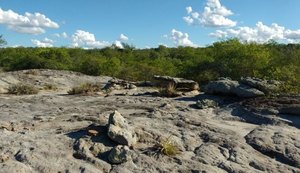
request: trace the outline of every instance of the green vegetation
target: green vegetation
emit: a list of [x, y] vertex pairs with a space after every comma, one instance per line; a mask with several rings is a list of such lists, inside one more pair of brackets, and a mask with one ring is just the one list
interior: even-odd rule
[[155, 147], [159, 153], [158, 154], [162, 153], [163, 154], [167, 155], [168, 156], [173, 156], [180, 153], [180, 151], [178, 147], [175, 143], [175, 142], [171, 140], [171, 136], [169, 137], [165, 140], [164, 140], [159, 143], [155, 145]]
[[0, 35], [0, 47], [1, 47], [7, 44], [6, 40], [4, 39], [2, 35]]
[[23, 95], [25, 95], [38, 94], [39, 90], [33, 86], [28, 84], [18, 83], [20, 84], [16, 84], [9, 86], [8, 90], [8, 94]]
[[97, 84], [85, 83], [86, 84], [82, 84], [78, 87], [75, 87], [68, 91], [68, 94], [71, 95], [75, 95], [79, 94], [86, 95], [90, 95], [95, 93], [101, 91], [101, 87], [98, 85]]
[[270, 42], [265, 44], [249, 43], [241, 43], [237, 38], [218, 42], [204, 48], [181, 47], [175, 48], [168, 48], [164, 46], [150, 49], [135, 49], [133, 46], [125, 45], [125, 49], [119, 49], [114, 46], [101, 49], [86, 50], [77, 48], [25, 48], [21, 47], [15, 48], [0, 48], [0, 68], [6, 71], [29, 69], [46, 69], [69, 70], [81, 72], [90, 75], [106, 75], [128, 80], [152, 80], [153, 75], [166, 75], [186, 78], [194, 80], [198, 82], [202, 85], [223, 76], [230, 77], [233, 79], [238, 79], [243, 76], [256, 77], [266, 79], [273, 79], [285, 82], [281, 89], [282, 92], [296, 93], [300, 93], [300, 44], [279, 44], [275, 42]]

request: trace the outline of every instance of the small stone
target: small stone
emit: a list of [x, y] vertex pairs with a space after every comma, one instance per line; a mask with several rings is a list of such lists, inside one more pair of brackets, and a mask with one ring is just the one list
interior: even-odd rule
[[91, 136], [96, 136], [100, 133], [96, 130], [88, 130], [88, 135]]
[[213, 100], [207, 99], [201, 99], [203, 100], [198, 100], [196, 104], [198, 108], [202, 109], [213, 108], [217, 107], [217, 103]]
[[129, 89], [136, 89], [137, 87], [137, 86], [133, 84], [129, 84]]
[[120, 164], [125, 162], [131, 159], [131, 156], [129, 147], [127, 146], [117, 145], [119, 146], [114, 147], [111, 151], [108, 157], [108, 159], [111, 163], [116, 164]]
[[5, 161], [9, 160], [9, 155], [7, 154], [4, 154], [0, 155], [0, 163], [7, 162]]

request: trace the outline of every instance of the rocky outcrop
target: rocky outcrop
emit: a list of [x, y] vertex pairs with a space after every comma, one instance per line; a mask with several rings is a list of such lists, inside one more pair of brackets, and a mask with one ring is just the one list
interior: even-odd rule
[[277, 81], [273, 80], [265, 80], [257, 78], [246, 77], [244, 78], [242, 77], [240, 81], [240, 83], [244, 84], [251, 87], [255, 88], [265, 93], [266, 94], [268, 94], [279, 89], [281, 83]]
[[266, 95], [261, 91], [259, 90], [251, 87], [247, 85], [239, 83], [240, 82], [232, 80], [229, 78], [220, 78], [219, 80], [210, 82], [204, 89], [205, 92], [209, 94], [214, 94], [229, 95], [233, 95], [244, 98], [248, 98], [261, 96]]
[[128, 146], [125, 146], [119, 145], [115, 147], [111, 150], [111, 151], [108, 157], [108, 159], [111, 163], [116, 164], [124, 163], [125, 162], [131, 159], [130, 150]]
[[[33, 83], [38, 80], [37, 87], [42, 88], [45, 83], [53, 83], [57, 86], [58, 90], [43, 91], [36, 95], [13, 96], [0, 94], [0, 159], [0, 172], [80, 172], [99, 173], [103, 172], [118, 173], [127, 173], [177, 172], [186, 173], [207, 172], [211, 173], [234, 172], [250, 172], [256, 173], [267, 172], [296, 173], [300, 172], [299, 163], [299, 132], [300, 124], [296, 127], [295, 122], [299, 121], [299, 116], [284, 114], [282, 108], [300, 104], [299, 96], [295, 97], [288, 96], [282, 97], [257, 97], [249, 99], [242, 99], [234, 97], [200, 94], [196, 96], [185, 96], [172, 99], [143, 94], [155, 92], [158, 88], [139, 87], [134, 90], [121, 90], [110, 96], [95, 96], [65, 95], [68, 89], [81, 83], [98, 83], [103, 87], [111, 78], [102, 76], [94, 77], [62, 71], [38, 70], [35, 75], [22, 72], [12, 72], [0, 74], [0, 85], [5, 88], [9, 84], [22, 81]], [[213, 100], [218, 103], [217, 109], [195, 109], [195, 101], [204, 99]], [[170, 147], [169, 142], [165, 142], [171, 136], [181, 153], [171, 157], [165, 154], [163, 147]], [[272, 114], [262, 115], [260, 111], [254, 113], [251, 108], [275, 109]], [[278, 116], [288, 117], [295, 127], [277, 120], [284, 118]], [[121, 141], [129, 145], [135, 143], [132, 147], [119, 143]], [[122, 114], [115, 112], [109, 116], [115, 110], [119, 110]], [[241, 109], [247, 107], [247, 111]], [[124, 92], [128, 94], [119, 95]], [[135, 140], [138, 135], [138, 141]]]
[[129, 125], [127, 121], [125, 119], [118, 111], [114, 111], [109, 117], [108, 134], [108, 135], [110, 138], [112, 140], [120, 144], [125, 145], [131, 146], [135, 144], [137, 140], [137, 137], [133, 129]]
[[155, 75], [154, 78], [157, 82], [156, 82], [158, 86], [165, 87], [169, 85], [170, 84], [174, 84], [177, 90], [189, 90], [187, 91], [199, 90], [199, 84], [196, 82], [192, 80], [182, 79], [184, 78], [178, 78], [167, 76], [159, 76]]
[[296, 115], [300, 115], [300, 104], [296, 104], [292, 105], [287, 105], [283, 107], [280, 109], [279, 108], [279, 113], [286, 114]]
[[103, 90], [114, 90], [129, 89], [135, 89], [137, 87], [134, 82], [132, 82], [128, 81], [115, 78], [114, 78], [110, 80], [109, 80], [107, 84], [103, 87]]

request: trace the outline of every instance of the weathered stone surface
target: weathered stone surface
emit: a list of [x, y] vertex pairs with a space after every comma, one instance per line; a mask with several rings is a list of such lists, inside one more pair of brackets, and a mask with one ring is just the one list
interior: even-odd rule
[[285, 114], [300, 115], [300, 104], [296, 104], [292, 105], [287, 105], [283, 107], [279, 110], [279, 113]]
[[222, 78], [216, 81], [212, 81], [207, 85], [205, 86], [204, 91], [209, 94], [213, 94], [230, 95], [235, 95], [239, 97], [247, 98], [254, 97], [263, 96], [264, 94], [264, 93], [256, 89], [243, 84], [241, 84], [237, 81], [234, 81], [228, 78]]
[[74, 143], [74, 148], [75, 152], [73, 155], [75, 158], [87, 161], [87, 162], [92, 163], [97, 167], [102, 170], [107, 171], [111, 169], [111, 166], [107, 163], [100, 159], [95, 156], [97, 156], [106, 151], [109, 150], [109, 147], [106, 147], [102, 145], [98, 145], [94, 143], [88, 139], [81, 138]]
[[268, 156], [288, 165], [300, 168], [300, 142], [299, 135], [296, 129], [291, 128], [289, 129], [283, 129], [280, 127], [268, 126], [264, 126], [254, 130], [245, 137], [247, 143], [255, 149]]
[[257, 78], [245, 77], [247, 78], [241, 78], [240, 82], [244, 84], [257, 89], [265, 93], [266, 94], [268, 94], [274, 91], [278, 90], [278, 87], [279, 89], [281, 83], [277, 81], [273, 80], [265, 80]]
[[109, 80], [107, 84], [102, 88], [105, 90], [113, 90], [130, 89], [136, 89], [138, 84], [140, 83], [136, 82], [133, 82], [120, 79], [114, 78], [110, 80]]
[[[237, 97], [210, 95], [185, 96], [173, 99], [158, 97], [143, 93], [156, 91], [156, 88], [149, 88], [139, 87], [135, 90], [126, 90], [130, 94], [114, 95], [110, 97], [94, 96], [66, 96], [66, 92], [70, 87], [84, 83], [93, 83], [106, 84], [110, 78], [101, 76], [93, 77], [65, 71], [38, 70], [37, 75], [24, 74], [23, 71], [3, 73], [0, 74], [0, 86], [5, 87], [11, 83], [23, 81], [31, 83], [38, 81], [37, 88], [47, 83], [52, 83], [57, 86], [59, 90], [43, 91], [37, 95], [23, 96], [0, 95], [0, 125], [0, 154], [9, 154], [9, 159], [0, 164], [0, 172], [74, 172], [97, 173], [105, 172], [118, 173], [156, 173], [169, 172], [192, 173], [203, 172], [216, 173], [226, 173], [248, 172], [259, 173], [263, 172], [294, 173], [300, 172], [300, 168], [283, 159], [262, 152], [247, 143], [245, 136], [251, 135], [251, 139], [261, 141], [260, 148], [269, 148], [273, 152], [284, 153], [284, 157], [296, 160], [299, 147], [299, 126], [292, 127], [290, 123], [286, 124], [273, 121], [280, 116], [292, 117], [299, 121], [299, 116], [275, 114], [266, 115], [262, 118], [256, 115], [263, 115], [258, 112], [254, 115], [245, 113], [240, 107], [245, 107]], [[127, 124], [137, 132], [139, 140], [136, 144], [130, 147], [131, 159], [120, 164], [112, 164], [108, 159], [110, 152], [118, 143], [111, 140], [107, 135], [109, 114], [114, 110], [120, 110], [128, 124], [121, 120], [110, 120], [120, 122], [117, 127]], [[243, 100], [253, 104], [252, 108], [274, 109], [293, 104], [299, 104], [299, 97], [286, 96], [290, 99], [279, 97], [273, 102], [270, 97], [259, 97]], [[181, 153], [171, 157], [164, 155], [155, 155], [158, 149], [152, 148], [160, 139], [165, 139], [170, 136], [178, 141]], [[195, 102], [200, 99], [214, 99], [219, 105], [216, 109], [194, 109]], [[268, 133], [251, 133], [254, 129], [266, 126], [270, 127]], [[88, 129], [94, 129], [102, 133], [93, 137], [86, 135]], [[271, 145], [266, 147], [263, 141]], [[115, 93], [125, 93], [121, 90]], [[44, 117], [55, 117], [50, 119]]]
[[157, 76], [158, 75], [154, 76], [154, 78], [157, 82], [159, 86], [163, 86], [164, 87], [170, 84], [170, 83], [175, 85], [178, 90], [182, 89], [187, 90], [193, 91], [194, 90], [199, 90], [199, 84], [196, 82], [192, 80], [188, 80], [186, 79], [173, 77], [167, 76]]
[[0, 155], [0, 163], [2, 163], [8, 161], [10, 157], [9, 154], [3, 153], [1, 154]]
[[198, 100], [196, 104], [197, 107], [201, 109], [213, 108], [217, 107], [217, 103], [213, 100], [207, 99], [201, 99], [203, 100]]
[[99, 132], [96, 130], [88, 130], [88, 135], [91, 136], [97, 136]]
[[129, 125], [125, 119], [118, 111], [114, 111], [111, 115], [110, 113], [109, 119], [108, 136], [114, 141], [120, 144], [125, 145], [131, 146], [135, 144], [137, 140], [137, 137], [133, 129]]
[[108, 157], [108, 159], [111, 163], [115, 164], [119, 164], [127, 161], [131, 159], [131, 156], [130, 151], [128, 147], [129, 146], [125, 146], [119, 145], [115, 147], [111, 150], [111, 151]]

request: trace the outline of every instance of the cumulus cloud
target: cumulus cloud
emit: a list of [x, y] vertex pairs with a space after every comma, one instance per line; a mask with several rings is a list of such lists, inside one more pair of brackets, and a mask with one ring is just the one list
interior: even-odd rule
[[40, 40], [32, 39], [31, 42], [37, 47], [53, 47], [54, 41], [48, 38], [44, 38], [46, 39]]
[[31, 34], [40, 34], [45, 33], [45, 29], [50, 28], [59, 28], [59, 25], [48, 18], [44, 15], [40, 13], [36, 13], [32, 14], [27, 12], [23, 15], [21, 15], [11, 10], [9, 10], [5, 11], [0, 8], [0, 24], [7, 25], [8, 29], [13, 30], [20, 33]]
[[129, 39], [126, 35], [122, 34], [121, 33], [119, 37], [115, 42], [114, 40], [114, 44], [113, 42], [114, 46], [116, 46], [118, 48], [123, 49], [124, 47], [122, 43], [128, 41]]
[[184, 33], [180, 31], [178, 31], [174, 29], [172, 29], [171, 34], [170, 36], [164, 35], [164, 37], [170, 38], [174, 43], [177, 46], [184, 46], [197, 47], [197, 45], [192, 42], [189, 38], [189, 35], [186, 33]]
[[76, 47], [91, 48], [101, 48], [105, 47], [110, 46], [110, 43], [105, 41], [100, 41], [96, 40], [95, 35], [91, 33], [86, 31], [81, 30], [77, 30], [72, 36], [72, 47]]
[[236, 29], [217, 30], [215, 33], [211, 33], [210, 36], [215, 37], [220, 39], [224, 39], [232, 37], [235, 37], [243, 41], [252, 42], [264, 43], [270, 41], [268, 40], [273, 40], [281, 42], [287, 42], [291, 43], [300, 40], [300, 30], [293, 30], [285, 29], [285, 27], [279, 25], [275, 23], [274, 23], [269, 26], [266, 25], [261, 22], [258, 22], [255, 27], [240, 27]]
[[234, 14], [232, 11], [223, 6], [222, 5], [219, 0], [207, 0], [207, 2], [203, 12], [202, 13], [196, 12], [193, 11], [192, 7], [186, 7], [187, 15], [188, 16], [183, 17], [183, 19], [187, 24], [192, 25], [201, 25], [207, 27], [231, 27], [236, 26], [237, 22], [230, 19], [228, 17]]
[[289, 30], [289, 29], [285, 31], [285, 36], [287, 39], [296, 40], [300, 40], [300, 30]]
[[128, 41], [128, 37], [126, 35], [122, 34], [121, 34], [119, 38], [119, 41], [124, 41], [122, 42]]
[[123, 49], [124, 47], [122, 44], [122, 42], [118, 40], [117, 39], [114, 43], [114, 45], [118, 48]]

